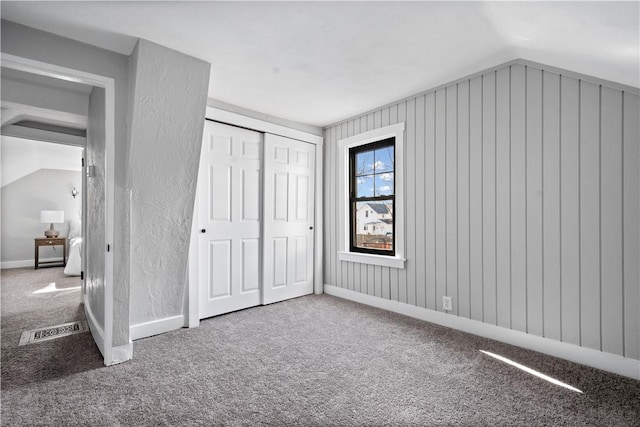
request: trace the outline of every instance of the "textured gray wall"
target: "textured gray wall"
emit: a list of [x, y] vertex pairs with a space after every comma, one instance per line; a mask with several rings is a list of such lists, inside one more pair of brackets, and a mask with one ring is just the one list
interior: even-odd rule
[[[452, 296], [454, 307], [450, 314], [635, 359], [640, 359], [640, 267], [640, 201], [640, 151], [638, 90], [552, 70], [533, 64], [524, 65], [516, 63], [441, 87], [325, 129], [325, 280], [327, 284], [442, 312], [442, 295]], [[338, 247], [337, 202], [341, 194], [337, 180], [337, 142], [342, 138], [398, 122], [405, 122], [405, 186], [406, 268], [402, 270], [338, 261], [336, 253]]]
[[133, 325], [183, 314], [183, 301], [187, 287], [186, 283], [191, 226], [206, 104], [210, 64], [144, 40], [139, 40], [131, 59], [133, 83], [130, 128], [131, 145], [128, 169], [129, 186], [132, 190], [131, 229], [131, 295], [132, 307], [130, 320]]
[[[44, 237], [44, 230], [49, 228], [49, 224], [40, 224], [40, 210], [64, 210], [65, 224], [54, 224], [55, 229], [59, 231], [61, 236], [66, 236], [68, 232], [68, 220], [80, 218], [82, 193], [74, 199], [69, 191], [74, 187], [81, 189], [81, 172], [46, 169], [40, 169], [1, 188], [1, 234], [2, 262], [30, 260], [34, 260], [34, 237]], [[50, 248], [40, 248], [40, 259], [61, 256], [61, 247], [57, 247], [55, 252]]]
[[101, 88], [93, 88], [90, 96], [89, 109], [89, 118], [87, 132], [87, 143], [85, 153], [86, 164], [92, 166], [94, 170], [93, 175], [86, 178], [85, 199], [86, 214], [85, 259], [86, 276], [85, 281], [86, 286], [84, 291], [88, 308], [94, 315], [94, 320], [103, 331], [105, 327], [105, 259], [106, 237], [105, 229], [106, 189], [106, 147], [105, 124], [105, 90]]

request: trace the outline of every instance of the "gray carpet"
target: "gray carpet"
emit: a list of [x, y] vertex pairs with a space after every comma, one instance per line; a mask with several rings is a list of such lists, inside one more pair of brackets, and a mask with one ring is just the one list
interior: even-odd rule
[[[44, 277], [28, 279], [29, 271], [2, 271], [2, 425], [180, 426], [185, 425], [279, 425], [324, 426], [431, 425], [487, 426], [576, 425], [611, 426], [640, 425], [640, 382], [325, 295], [305, 297], [201, 321], [201, 328], [177, 331], [134, 342], [134, 360], [105, 369], [88, 333], [17, 347], [22, 324], [29, 329], [83, 318], [76, 294], [36, 299], [29, 294]], [[480, 353], [480, 349], [497, 353], [566, 382], [584, 391], [581, 395], [546, 382]]]

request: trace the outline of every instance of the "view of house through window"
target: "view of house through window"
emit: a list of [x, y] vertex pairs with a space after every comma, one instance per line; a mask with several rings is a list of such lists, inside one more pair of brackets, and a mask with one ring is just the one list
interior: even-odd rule
[[349, 150], [350, 164], [350, 214], [351, 220], [350, 229], [351, 251], [389, 255], [394, 255], [394, 206], [395, 200], [394, 171], [395, 155], [394, 151], [395, 137], [356, 147]]

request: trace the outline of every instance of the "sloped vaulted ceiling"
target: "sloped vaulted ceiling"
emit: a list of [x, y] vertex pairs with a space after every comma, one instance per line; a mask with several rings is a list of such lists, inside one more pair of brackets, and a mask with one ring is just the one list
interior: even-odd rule
[[639, 2], [258, 2], [22, 2], [2, 1], [2, 18], [129, 55], [138, 36], [205, 60], [212, 64], [209, 97], [266, 114], [317, 126], [323, 126], [404, 97], [517, 58], [522, 58], [634, 86], [639, 86], [639, 12]]

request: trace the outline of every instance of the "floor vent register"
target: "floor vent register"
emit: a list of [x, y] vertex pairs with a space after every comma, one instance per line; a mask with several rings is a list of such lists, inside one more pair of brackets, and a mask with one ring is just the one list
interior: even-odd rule
[[20, 339], [19, 346], [46, 341], [66, 336], [87, 332], [89, 329], [86, 321], [76, 321], [72, 322], [66, 323], [60, 325], [52, 326], [23, 332]]

